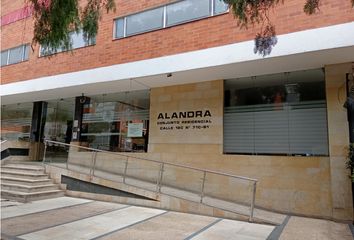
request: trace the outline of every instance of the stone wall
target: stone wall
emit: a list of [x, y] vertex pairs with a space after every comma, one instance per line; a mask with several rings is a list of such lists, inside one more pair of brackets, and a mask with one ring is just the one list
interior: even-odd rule
[[[150, 98], [151, 102], [150, 117], [150, 133], [149, 156], [165, 161], [177, 163], [249, 177], [258, 179], [256, 202], [258, 206], [284, 212], [332, 218], [332, 205], [330, 183], [329, 157], [254, 156], [244, 155], [226, 155], [222, 153], [223, 133], [223, 80], [217, 81], [152, 89]], [[213, 121], [210, 129], [197, 131], [165, 130], [160, 130], [156, 123], [159, 112], [175, 112], [211, 108]], [[223, 194], [223, 189], [230, 189], [229, 182], [223, 182], [208, 191]], [[236, 190], [234, 194], [243, 194]]]
[[346, 73], [352, 73], [352, 63], [347, 64], [342, 64], [326, 66], [325, 70], [326, 78], [327, 109], [328, 113], [329, 141], [331, 184], [333, 207], [333, 217], [340, 219], [352, 219], [353, 215], [353, 202], [351, 192], [351, 182], [348, 176], [350, 172], [346, 168], [347, 154], [349, 143], [349, 132], [347, 116], [347, 112], [343, 105], [346, 100]]
[[[256, 205], [264, 208], [287, 213], [343, 220], [352, 220], [352, 204], [349, 173], [345, 168], [346, 147], [348, 143], [348, 129], [346, 115], [342, 102], [338, 102], [337, 92], [345, 82], [345, 74], [351, 64], [326, 67], [326, 75], [330, 155], [326, 157], [232, 155], [223, 153], [223, 81], [219, 80], [200, 83], [151, 89], [151, 95], [149, 141], [148, 153], [121, 153], [130, 156], [128, 170], [136, 177], [145, 178], [154, 182], [158, 177], [159, 166], [134, 158], [150, 159], [233, 174], [258, 179], [256, 199]], [[219, 177], [208, 174], [205, 189], [206, 194], [215, 195], [227, 199], [242, 202], [250, 201], [250, 184]], [[200, 172], [186, 171], [177, 168], [167, 167], [164, 173], [164, 181], [177, 187], [187, 188], [196, 192], [200, 191]], [[98, 153], [97, 158], [97, 169], [122, 173], [127, 157]], [[70, 154], [73, 161], [81, 161], [82, 157], [89, 153], [77, 152]], [[201, 128], [193, 128], [193, 126], [201, 126]]]

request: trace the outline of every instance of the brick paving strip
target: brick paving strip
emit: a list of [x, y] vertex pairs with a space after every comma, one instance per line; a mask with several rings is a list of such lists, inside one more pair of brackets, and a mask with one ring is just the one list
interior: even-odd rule
[[1, 219], [3, 220], [9, 218], [26, 215], [55, 209], [64, 208], [70, 206], [72, 206], [90, 202], [93, 202], [93, 200], [82, 199], [69, 197], [60, 197], [58, 198], [41, 200], [28, 203], [16, 206], [8, 207], [1, 209]]
[[125, 227], [160, 214], [166, 212], [162, 210], [145, 208], [141, 207], [132, 206], [116, 210], [79, 220], [34, 232], [18, 236], [20, 238], [30, 240], [47, 240], [50, 235], [50, 239], [63, 240], [73, 239], [77, 240], [82, 239], [91, 239], [112, 231], [123, 228]]
[[204, 228], [217, 220], [216, 218], [175, 212], [170, 212], [151, 219], [147, 221], [122, 229], [117, 229], [116, 231], [103, 235], [95, 239], [104, 240], [125, 239], [134, 240], [140, 240], [142, 239], [147, 240], [170, 239], [168, 240], [179, 239], [184, 239], [196, 232]]
[[265, 240], [275, 226], [273, 226], [250, 223], [204, 216], [173, 212], [169, 212], [150, 219], [146, 221], [107, 233], [91, 240], [113, 240], [118, 239], [125, 240], [166, 240], [182, 240], [199, 239], [203, 240], [208, 239], [213, 240], [217, 239], [219, 240], [242, 239]]
[[288, 222], [290, 218], [290, 216], [287, 216], [281, 225], [276, 226], [268, 237], [267, 240], [278, 240], [280, 236]]
[[2, 228], [2, 232], [7, 236], [17, 236], [64, 224], [94, 216], [110, 212], [116, 210], [128, 207], [128, 206], [120, 204], [103, 202], [89, 202], [83, 204], [65, 207], [58, 209], [49, 210], [41, 212], [35, 213], [4, 219], [1, 222]]

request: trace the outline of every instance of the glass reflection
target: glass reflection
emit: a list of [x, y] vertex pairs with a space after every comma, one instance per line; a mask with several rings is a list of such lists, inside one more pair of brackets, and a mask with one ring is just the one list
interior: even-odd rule
[[129, 152], [147, 152], [148, 136], [149, 110], [149, 91], [137, 91], [135, 92], [110, 94], [91, 97], [90, 103], [84, 105], [83, 123], [81, 135], [81, 142], [86, 142], [89, 147], [110, 151]]
[[33, 103], [21, 103], [17, 104], [5, 105], [1, 106], [1, 140], [22, 141], [29, 141], [30, 132], [31, 126]]

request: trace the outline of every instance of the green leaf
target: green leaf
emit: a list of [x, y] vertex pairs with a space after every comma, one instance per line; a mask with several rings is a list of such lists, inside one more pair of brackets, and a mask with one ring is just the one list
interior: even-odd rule
[[33, 45], [38, 43], [44, 47], [46, 52], [55, 53], [60, 49], [69, 50], [72, 48], [72, 44], [70, 40], [70, 33], [74, 31], [78, 32], [82, 27], [82, 29], [87, 40], [92, 39], [97, 35], [98, 29], [98, 22], [100, 18], [102, 9], [103, 8], [107, 10], [115, 10], [115, 4], [114, 0], [89, 0], [82, 13], [79, 13], [78, 0], [28, 0], [33, 7], [34, 27], [34, 36], [32, 41]]
[[306, 14], [311, 15], [315, 13], [319, 10], [319, 4], [320, 0], [307, 0], [305, 4], [303, 9]]

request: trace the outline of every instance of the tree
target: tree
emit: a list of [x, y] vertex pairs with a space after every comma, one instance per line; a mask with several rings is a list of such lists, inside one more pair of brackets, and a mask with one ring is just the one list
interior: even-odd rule
[[79, 0], [28, 0], [33, 9], [34, 23], [34, 36], [32, 42], [34, 44], [38, 43], [47, 48], [54, 50], [60, 48], [69, 49], [71, 48], [70, 33], [74, 31], [78, 32], [81, 28], [83, 32], [85, 39], [89, 40], [96, 36], [98, 29], [98, 22], [104, 8], [108, 13], [111, 9], [115, 11], [115, 0], [88, 0], [84, 8], [79, 10]]
[[[276, 6], [281, 2], [282, 3], [286, 0], [222, 0], [230, 6], [234, 16], [238, 22], [238, 25], [242, 28], [250, 26], [248, 25], [261, 24], [261, 30], [256, 34], [255, 39], [255, 43], [254, 52], [265, 56], [270, 54], [273, 47], [277, 44], [277, 40], [275, 26], [271, 21], [269, 17], [269, 12]], [[319, 10], [320, 0], [306, 0], [303, 10], [307, 15], [311, 15], [315, 13]], [[354, 8], [354, 0], [350, 0], [353, 6]]]
[[[70, 33], [82, 29], [85, 38], [88, 40], [96, 36], [98, 29], [98, 22], [104, 9], [108, 12], [116, 9], [115, 0], [89, 0], [82, 10], [79, 10], [78, 0], [26, 0], [32, 5], [34, 12], [34, 31], [33, 44], [38, 43], [50, 49], [54, 50], [60, 47], [67, 49], [71, 49], [70, 37]], [[261, 24], [261, 30], [255, 35], [255, 45], [254, 52], [265, 56], [271, 53], [272, 49], [276, 44], [277, 40], [275, 27], [269, 17], [269, 11], [279, 4], [286, 0], [220, 0], [229, 5], [238, 23], [241, 28], [257, 24]], [[305, 4], [303, 8], [304, 12], [309, 15], [314, 14], [319, 8], [320, 0], [306, 0]], [[354, 0], [350, 0], [353, 6], [354, 6]]]

